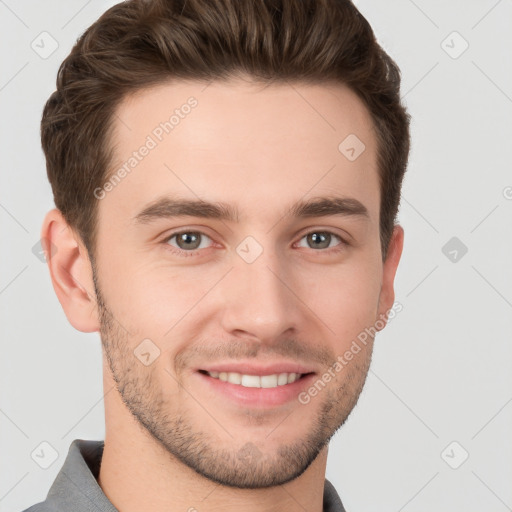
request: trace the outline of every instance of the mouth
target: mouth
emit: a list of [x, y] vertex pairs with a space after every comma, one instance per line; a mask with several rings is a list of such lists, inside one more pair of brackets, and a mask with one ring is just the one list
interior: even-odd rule
[[302, 378], [313, 373], [313, 372], [304, 373], [286, 372], [267, 375], [260, 375], [244, 374], [236, 372], [226, 372], [199, 370], [199, 373], [221, 381], [240, 386], [250, 388], [262, 388], [269, 389], [292, 384]]
[[235, 404], [237, 409], [241, 407], [263, 409], [269, 410], [281, 406], [295, 402], [299, 403], [298, 398], [300, 393], [313, 384], [316, 373], [303, 366], [289, 365], [285, 368], [280, 365], [264, 368], [238, 364], [206, 369], [199, 369], [194, 372], [209, 399], [216, 401], [220, 398], [223, 404]]

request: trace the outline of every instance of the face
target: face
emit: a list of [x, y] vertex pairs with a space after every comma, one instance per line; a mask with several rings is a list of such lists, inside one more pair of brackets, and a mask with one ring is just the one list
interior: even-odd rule
[[[364, 385], [371, 358], [373, 340], [370, 335], [349, 360], [346, 355], [364, 329], [374, 325], [392, 305], [393, 291], [382, 286], [396, 267], [383, 265], [379, 237], [379, 189], [376, 159], [376, 141], [369, 115], [354, 93], [340, 85], [274, 85], [264, 88], [242, 80], [219, 83], [173, 82], [128, 96], [118, 108], [113, 135], [117, 176], [97, 192], [99, 221], [94, 278], [101, 322], [101, 337], [108, 364], [124, 404], [147, 432], [166, 452], [207, 478], [232, 487], [258, 488], [282, 484], [303, 474], [350, 414]], [[365, 146], [357, 158], [340, 143], [353, 133]]]

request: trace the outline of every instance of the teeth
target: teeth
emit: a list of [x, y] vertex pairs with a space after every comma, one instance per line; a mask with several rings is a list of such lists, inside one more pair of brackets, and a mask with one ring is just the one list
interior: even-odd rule
[[242, 375], [241, 378], [241, 385], [245, 387], [261, 387], [261, 383], [260, 378], [259, 376], [246, 375]]
[[261, 376], [242, 374], [234, 372], [221, 372], [214, 371], [210, 372], [207, 372], [209, 376], [216, 378], [222, 381], [247, 387], [264, 388], [273, 388], [284, 385], [293, 383], [301, 377], [301, 374], [295, 373], [285, 373]]
[[260, 379], [262, 388], [272, 388], [277, 387], [278, 379], [278, 375], [273, 375], [261, 376]]
[[241, 375], [237, 373], [230, 372], [229, 374], [228, 372], [228, 382], [232, 383], [233, 384], [241, 384]]
[[284, 385], [288, 383], [288, 374], [284, 373], [280, 373], [282, 374], [279, 374], [277, 384], [280, 385]]

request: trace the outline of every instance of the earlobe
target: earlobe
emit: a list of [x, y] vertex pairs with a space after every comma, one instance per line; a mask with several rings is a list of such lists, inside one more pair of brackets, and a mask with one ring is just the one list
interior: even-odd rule
[[96, 301], [92, 276], [92, 269], [86, 248], [75, 233], [69, 226], [58, 209], [53, 209], [46, 214], [41, 231], [41, 242], [44, 249], [54, 290], [69, 322], [78, 330], [84, 332], [94, 332], [99, 331], [99, 326]]
[[387, 322], [388, 312], [392, 307], [395, 299], [394, 286], [394, 282], [397, 269], [402, 253], [404, 240], [404, 229], [397, 223], [394, 227], [383, 268], [382, 286], [380, 295], [377, 320], [384, 321], [384, 326], [380, 330], [384, 328]]

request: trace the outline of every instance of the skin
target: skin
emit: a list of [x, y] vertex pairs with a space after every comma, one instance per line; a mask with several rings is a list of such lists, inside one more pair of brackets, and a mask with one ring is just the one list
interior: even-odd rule
[[[241, 406], [205, 385], [195, 370], [211, 362], [288, 360], [308, 364], [320, 377], [365, 329], [384, 317], [394, 303], [394, 278], [403, 248], [403, 229], [396, 224], [386, 259], [383, 263], [379, 237], [379, 193], [375, 135], [367, 109], [352, 91], [341, 84], [257, 86], [241, 78], [207, 85], [179, 80], [127, 96], [119, 106], [113, 132], [117, 167], [122, 165], [160, 122], [193, 95], [199, 104], [114, 188], [98, 201], [99, 222], [94, 271], [82, 242], [56, 209], [46, 215], [41, 234], [58, 248], [48, 261], [53, 285], [70, 324], [82, 332], [100, 332], [103, 349], [106, 432], [104, 452], [98, 482], [115, 507], [124, 512], [144, 510], [173, 512], [178, 510], [321, 511], [329, 439], [349, 416], [363, 387], [371, 360], [373, 338], [307, 405], [295, 400], [273, 407]], [[160, 219], [139, 225], [131, 219], [145, 206], [164, 195], [231, 203], [239, 208], [239, 222], [193, 217]], [[368, 219], [340, 215], [297, 219], [287, 213], [294, 201], [332, 195], [355, 198], [368, 209]], [[194, 256], [171, 252], [188, 247], [169, 237], [180, 230], [204, 234]], [[355, 161], [349, 161], [337, 148], [346, 135], [355, 133], [367, 148]], [[159, 357], [146, 367], [132, 352], [146, 338], [161, 350]], [[256, 260], [248, 264], [235, 249], [249, 235], [264, 249]], [[334, 233], [320, 249], [312, 243], [308, 233]]]

